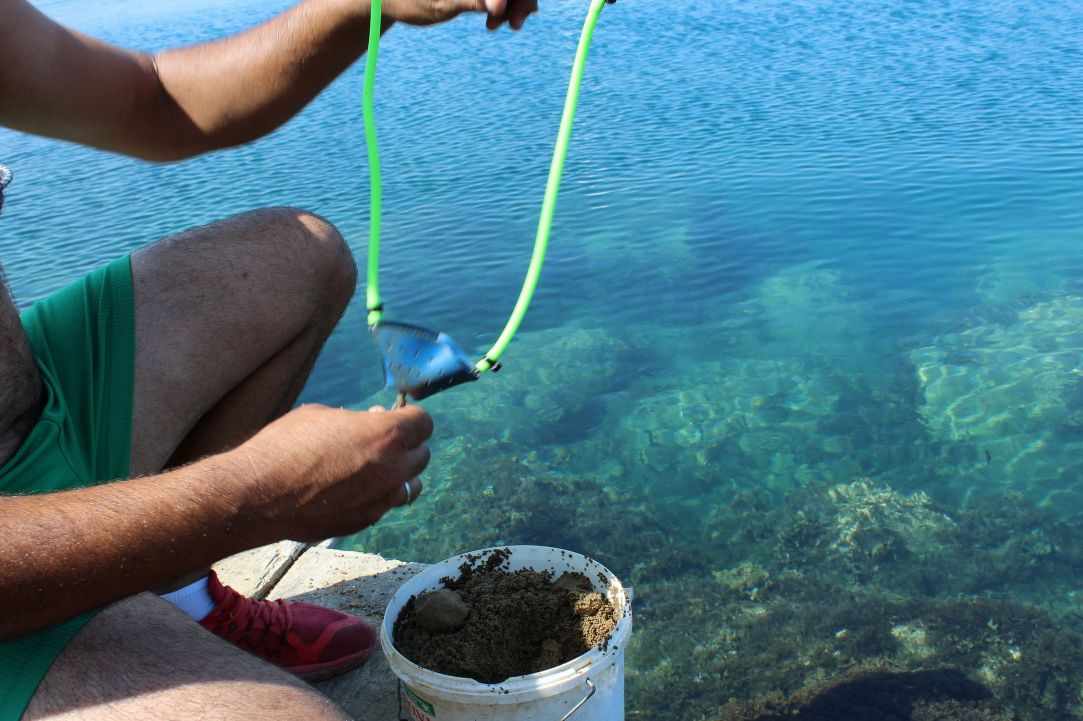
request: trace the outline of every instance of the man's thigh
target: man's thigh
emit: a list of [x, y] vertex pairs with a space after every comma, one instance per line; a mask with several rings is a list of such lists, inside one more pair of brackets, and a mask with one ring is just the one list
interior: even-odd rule
[[[132, 475], [159, 472], [199, 421], [226, 396], [302, 337], [313, 336], [321, 346], [352, 294], [357, 274], [348, 248], [333, 226], [314, 215], [286, 207], [250, 212], [173, 236], [140, 250], [132, 256], [136, 336], [132, 458]], [[294, 371], [306, 375], [306, 348], [290, 356], [300, 358], [264, 374], [264, 385], [274, 385], [249, 396], [259, 399], [281, 393], [267, 402], [269, 408], [300, 391], [285, 377]]]
[[93, 721], [154, 720], [163, 721], [226, 721], [256, 719], [272, 721], [344, 721], [347, 717], [333, 704], [294, 677], [255, 658], [207, 632], [169, 604], [155, 596], [146, 594], [120, 602], [104, 610], [85, 626], [54, 663], [23, 716], [23, 721], [42, 719]]

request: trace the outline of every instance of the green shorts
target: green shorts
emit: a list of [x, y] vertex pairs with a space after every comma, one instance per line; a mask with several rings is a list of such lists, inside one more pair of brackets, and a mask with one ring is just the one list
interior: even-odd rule
[[[0, 467], [0, 494], [34, 494], [81, 487], [126, 477], [129, 473], [134, 373], [134, 305], [130, 258], [124, 257], [28, 308], [21, 317], [39, 367], [47, 399], [42, 415], [15, 455]], [[18, 721], [53, 661], [80, 629], [94, 616], [92, 611], [58, 625], [0, 644], [0, 721]]]

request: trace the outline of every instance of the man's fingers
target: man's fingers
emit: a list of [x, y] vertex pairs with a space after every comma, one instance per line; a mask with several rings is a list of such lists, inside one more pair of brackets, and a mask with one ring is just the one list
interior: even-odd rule
[[396, 425], [396, 432], [403, 448], [407, 450], [419, 447], [432, 436], [434, 428], [431, 416], [418, 406], [414, 405], [404, 407], [388, 412], [387, 417]]
[[404, 485], [402, 505], [410, 505], [419, 498], [423, 491], [423, 481], [419, 478], [413, 478]]
[[406, 453], [403, 457], [398, 469], [400, 477], [413, 478], [417, 477], [425, 470], [429, 463], [431, 458], [431, 450], [426, 446], [421, 446]]
[[513, 30], [520, 30], [531, 13], [538, 11], [538, 0], [486, 0], [486, 7], [488, 11], [487, 26], [489, 30], [497, 30], [506, 20]]
[[388, 497], [392, 506], [396, 507], [409, 505], [416, 501], [422, 493], [424, 487], [420, 478], [414, 478], [404, 483], [402, 488], [391, 494]]
[[531, 13], [536, 12], [538, 8], [537, 0], [510, 0], [507, 14], [509, 23], [514, 30], [520, 30]]
[[[423, 493], [424, 485], [420, 478], [414, 478], [404, 482], [400, 482], [397, 486], [371, 505], [371, 509], [381, 516], [393, 508], [406, 506], [416, 501]], [[409, 489], [409, 500], [407, 496], [407, 489]]]
[[417, 448], [398, 454], [381, 462], [360, 488], [363, 502], [379, 507], [381, 502], [391, 498], [392, 505], [400, 505], [403, 486], [406, 479], [412, 479], [415, 484], [421, 483], [416, 479], [426, 470], [431, 458], [431, 452], [427, 446]]
[[[431, 452], [427, 447], [423, 446], [405, 453], [385, 465], [383, 471], [379, 476], [378, 487], [370, 488], [375, 497], [386, 501], [390, 499], [391, 505], [396, 506], [403, 502], [404, 479], [410, 479], [415, 488], [420, 488], [419, 476], [424, 472], [428, 465], [431, 457]], [[414, 498], [419, 494], [415, 491]]]
[[410, 498], [410, 503], [412, 503], [420, 497], [424, 489], [424, 484], [420, 478], [414, 478], [409, 483], [412, 494]]

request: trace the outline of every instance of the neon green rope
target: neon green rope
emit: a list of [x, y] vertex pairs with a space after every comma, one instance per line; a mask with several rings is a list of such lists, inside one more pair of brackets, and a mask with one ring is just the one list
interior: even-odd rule
[[573, 68], [542, 207], [533, 253], [524, 283], [515, 307], [503, 331], [493, 346], [475, 366], [477, 372], [482, 373], [494, 367], [518, 330], [535, 293], [547, 251], [552, 223], [579, 97], [581, 83], [592, 38], [606, 0], [593, 0], [582, 32]]
[[371, 0], [369, 42], [366, 61], [363, 103], [363, 111], [370, 172], [370, 233], [368, 253], [367, 292], [368, 324], [373, 327], [379, 323], [383, 315], [379, 286], [379, 266], [382, 196], [381, 173], [374, 109], [375, 80], [382, 26], [382, 0]]
[[[495, 344], [474, 367], [479, 374], [492, 369], [504, 352], [521, 325], [537, 288], [547, 251], [556, 204], [576, 111], [587, 58], [595, 29], [607, 0], [593, 0], [580, 38], [551, 165], [531, 260], [518, 300], [506, 325]], [[368, 324], [373, 327], [383, 319], [378, 277], [379, 269], [381, 206], [382, 197], [380, 167], [374, 112], [374, 92], [382, 19], [381, 0], [371, 0], [369, 42], [366, 63], [363, 108], [370, 169], [371, 200], [367, 292]]]

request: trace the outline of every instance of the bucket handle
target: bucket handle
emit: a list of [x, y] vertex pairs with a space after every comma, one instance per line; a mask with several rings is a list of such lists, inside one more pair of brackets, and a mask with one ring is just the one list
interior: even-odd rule
[[568, 713], [561, 717], [560, 721], [567, 721], [571, 718], [593, 697], [597, 690], [595, 684], [588, 678], [584, 680], [589, 690], [586, 696], [577, 703]]
[[[582, 699], [567, 713], [558, 721], [567, 721], [573, 717], [595, 694], [597, 689], [594, 683], [588, 677], [584, 682], [589, 689], [586, 696]], [[400, 678], [398, 682], [399, 689], [398, 700], [399, 709], [398, 714], [400, 721], [409, 721], [403, 716], [402, 701], [402, 694], [403, 684]]]

